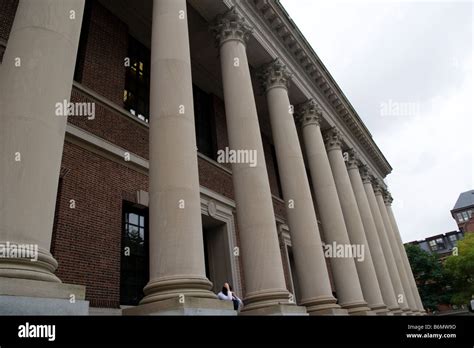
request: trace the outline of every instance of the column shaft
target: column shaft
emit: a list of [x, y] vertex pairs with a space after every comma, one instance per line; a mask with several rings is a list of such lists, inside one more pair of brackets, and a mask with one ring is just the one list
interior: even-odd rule
[[391, 205], [391, 199], [389, 203], [387, 200], [385, 205], [392, 228], [399, 246], [402, 259], [410, 284], [415, 300], [417, 310], [421, 313], [425, 312], [419, 293], [417, 285], [404, 247], [400, 234]]
[[355, 246], [363, 247], [363, 260], [355, 259], [355, 261], [364, 297], [371, 309], [378, 314], [383, 314], [387, 312], [387, 307], [383, 300], [379, 286], [370, 250], [368, 246], [362, 221], [344, 160], [341, 147], [341, 139], [339, 131], [334, 128], [328, 132], [327, 148], [329, 160], [334, 178], [338, 195], [340, 202], [350, 241]]
[[348, 171], [350, 179], [358, 206], [366, 235], [368, 244], [372, 257], [380, 288], [384, 302], [388, 307], [392, 313], [396, 314], [401, 313], [401, 311], [397, 301], [387, 265], [381, 244], [366, 194], [364, 188], [357, 163], [349, 162]]
[[243, 264], [246, 290], [244, 311], [258, 313], [265, 311], [280, 311], [280, 304], [290, 304], [290, 297], [285, 282], [271, 194], [252, 84], [246, 52], [246, 42], [251, 30], [234, 8], [222, 16], [217, 18], [214, 28], [220, 45], [220, 57], [223, 83], [225, 108], [230, 149], [235, 151], [244, 150], [256, 152], [256, 163], [232, 163], [232, 174], [241, 246], [241, 255]]
[[290, 110], [290, 103], [287, 88], [290, 76], [284, 65], [277, 60], [262, 68], [263, 85], [266, 91], [270, 120], [281, 182], [286, 208], [288, 223], [290, 229], [291, 239], [296, 271], [301, 297], [297, 303], [304, 305], [310, 314], [327, 314], [348, 313], [341, 310], [332, 294], [328, 272], [325, 261], [316, 217], [302, 153], [292, 112]]
[[[325, 241], [330, 247], [345, 246], [350, 244], [343, 215], [334, 180], [319, 125], [321, 114], [320, 107], [312, 100], [302, 105], [300, 109], [300, 114], [303, 120], [302, 131], [316, 199], [321, 218]], [[347, 309], [350, 314], [363, 314], [370, 311], [364, 299], [361, 288], [354, 259], [350, 257], [331, 257], [331, 266], [337, 293], [337, 297], [342, 308]]]
[[20, 0], [1, 67], [0, 94], [0, 243], [23, 244], [34, 244], [38, 246], [38, 262], [20, 258], [0, 260], [0, 277], [16, 278], [57, 282], [61, 282], [53, 273], [57, 267], [57, 263], [50, 253], [50, 248], [58, 184], [67, 119], [67, 110], [58, 113], [57, 104], [69, 103], [85, 0], [48, 0], [42, 1]]
[[212, 285], [206, 277], [203, 242], [195, 132], [189, 42], [187, 18], [180, 17], [180, 11], [186, 11], [186, 0], [154, 0], [151, 49], [150, 132], [149, 208], [150, 212], [150, 280], [144, 290], [146, 297], [140, 302], [144, 304], [184, 296], [212, 298], [216, 297], [210, 290]]
[[398, 270], [395, 261], [390, 245], [390, 243], [386, 232], [382, 218], [375, 196], [369, 176], [366, 173], [363, 177], [364, 188], [374, 220], [380, 241], [387, 265], [392, 283], [399, 306], [405, 312], [409, 311], [408, 306]]
[[406, 298], [409, 308], [412, 312], [417, 310], [412, 291], [401, 256], [399, 247], [392, 229], [387, 213], [383, 199], [381, 189], [376, 186], [375, 194], [377, 202], [382, 218], [383, 222], [394, 257], [400, 277]]

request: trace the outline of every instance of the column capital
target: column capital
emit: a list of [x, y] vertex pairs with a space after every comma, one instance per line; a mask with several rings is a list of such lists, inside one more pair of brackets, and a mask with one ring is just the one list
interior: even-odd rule
[[296, 106], [297, 112], [297, 119], [300, 124], [301, 122], [301, 127], [303, 128], [311, 124], [318, 126], [320, 126], [321, 119], [322, 115], [322, 110], [319, 104], [313, 99], [310, 99]]
[[360, 168], [360, 173], [364, 184], [372, 184], [372, 174], [370, 170], [367, 165], [362, 165]]
[[348, 159], [346, 163], [347, 168], [350, 169], [358, 169], [359, 165], [359, 158], [357, 152], [352, 148], [347, 151], [348, 155]]
[[383, 197], [385, 205], [390, 206], [392, 205], [393, 199], [389, 191], [387, 190], [383, 190]]
[[383, 188], [379, 179], [375, 178], [373, 178], [372, 181], [372, 183], [375, 195], [382, 195], [383, 193]]
[[258, 77], [265, 91], [275, 87], [282, 87], [288, 90], [290, 81], [293, 75], [284, 63], [279, 58], [275, 58], [272, 62], [262, 65], [259, 70]]
[[342, 135], [340, 131], [335, 127], [332, 127], [326, 131], [325, 134], [325, 141], [326, 149], [328, 152], [334, 150], [342, 150]]
[[216, 38], [217, 42], [219, 46], [228, 41], [232, 40], [236, 40], [242, 42], [245, 46], [253, 31], [253, 28], [248, 24], [243, 16], [238, 13], [235, 6], [234, 6], [226, 12], [222, 14], [217, 15], [210, 27], [211, 32], [213, 32]]

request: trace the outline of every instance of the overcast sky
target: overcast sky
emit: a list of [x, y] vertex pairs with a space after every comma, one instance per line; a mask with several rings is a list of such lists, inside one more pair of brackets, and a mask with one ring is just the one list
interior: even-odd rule
[[471, 1], [389, 1], [353, 0], [349, 1], [327, 0], [280, 0], [287, 11], [346, 95], [368, 128], [376, 142], [394, 169], [385, 179], [394, 198], [393, 207], [404, 242], [423, 239], [429, 236], [456, 230], [457, 226], [450, 213], [460, 193], [474, 188], [474, 169], [473, 79], [473, 6]]

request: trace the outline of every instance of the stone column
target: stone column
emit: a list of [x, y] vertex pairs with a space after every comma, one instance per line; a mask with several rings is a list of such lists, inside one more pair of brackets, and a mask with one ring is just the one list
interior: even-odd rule
[[[325, 242], [330, 247], [338, 246], [343, 247], [350, 244], [343, 215], [334, 180], [320, 128], [321, 109], [314, 100], [310, 100], [299, 106], [299, 114], [302, 124], [302, 132], [314, 190], [323, 228]], [[344, 256], [345, 257], [332, 257], [330, 261], [340, 307], [347, 309], [350, 314], [367, 314], [371, 312], [366, 303], [363, 296], [355, 263], [353, 258]]]
[[232, 163], [232, 173], [241, 245], [241, 254], [244, 270], [246, 293], [244, 311], [248, 314], [284, 314], [290, 311], [305, 312], [304, 308], [291, 305], [289, 293], [286, 288], [271, 195], [252, 84], [246, 52], [246, 43], [251, 34], [251, 29], [245, 22], [244, 18], [233, 8], [224, 14], [217, 17], [212, 27], [219, 45], [225, 105], [230, 151], [245, 151], [257, 154], [255, 163]]
[[288, 86], [291, 78], [291, 74], [280, 60], [276, 60], [262, 67], [260, 71], [260, 75], [266, 95], [281, 184], [286, 207], [287, 217], [289, 225], [296, 271], [300, 292], [299, 304], [304, 305], [309, 314], [347, 314], [347, 311], [341, 309], [333, 296], [325, 260], [306, 170], [291, 106], [288, 95]]
[[401, 314], [402, 312], [398, 304], [390, 277], [389, 272], [377, 230], [360, 174], [359, 170], [358, 161], [354, 151], [350, 151], [347, 164], [348, 172], [363, 224], [368, 244], [371, 254], [383, 300], [393, 314]]
[[383, 301], [382, 295], [379, 286], [370, 250], [367, 241], [359, 210], [352, 187], [342, 152], [342, 139], [341, 134], [334, 126], [326, 134], [326, 148], [343, 214], [350, 241], [353, 246], [362, 248], [362, 259], [354, 258], [360, 281], [364, 297], [371, 309], [378, 314], [386, 314], [388, 310], [386, 305]]
[[[84, 8], [84, 0], [20, 0], [1, 67], [0, 75], [0, 244], [5, 247], [21, 244], [37, 248], [37, 261], [31, 261], [30, 257], [0, 258], [0, 283], [3, 295], [31, 296], [68, 298], [74, 292], [78, 300], [81, 296], [76, 291], [84, 292], [84, 286], [59, 295], [56, 290], [65, 289], [54, 274], [58, 264], [51, 254], [50, 249], [57, 191], [68, 112], [56, 106], [69, 102]], [[38, 314], [49, 314], [29, 303], [27, 307], [19, 308], [12, 313], [19, 314], [23, 310]], [[0, 308], [6, 308], [2, 300]], [[61, 312], [58, 304], [56, 313]]]
[[400, 307], [405, 314], [410, 311], [402, 284], [400, 277], [387, 234], [375, 195], [371, 180], [371, 175], [367, 167], [363, 165], [362, 170], [362, 177], [364, 188], [370, 207], [371, 212], [373, 217], [387, 265], [390, 276], [397, 300]]
[[402, 259], [405, 270], [413, 293], [417, 310], [421, 313], [426, 313], [423, 306], [412, 270], [406, 252], [393, 212], [391, 205], [393, 199], [391, 195], [388, 191], [384, 191], [384, 201], [387, 212], [393, 232], [396, 238]]
[[211, 292], [212, 284], [206, 277], [201, 215], [199, 183], [195, 133], [189, 41], [185, 0], [154, 0], [152, 18], [150, 106], [150, 167], [149, 171], [150, 261], [150, 279], [144, 290], [145, 296], [138, 307], [128, 310], [125, 314], [152, 314], [165, 312], [175, 314], [190, 314], [193, 310], [189, 307], [208, 308], [213, 313], [211, 309], [219, 305], [216, 295]]
[[409, 281], [403, 264], [399, 247], [394, 234], [388, 217], [383, 198], [382, 193], [382, 188], [379, 181], [375, 179], [374, 191], [377, 203], [382, 217], [383, 223], [385, 228], [395, 261], [402, 284], [408, 305], [411, 312], [416, 312], [417, 310], [416, 306]]

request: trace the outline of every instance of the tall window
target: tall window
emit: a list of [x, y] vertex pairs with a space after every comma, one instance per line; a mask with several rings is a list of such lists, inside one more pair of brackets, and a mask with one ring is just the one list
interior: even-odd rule
[[133, 37], [129, 36], [129, 46], [128, 57], [130, 60], [130, 65], [126, 70], [126, 74], [124, 94], [123, 98], [124, 102], [124, 107], [131, 113], [143, 121], [148, 123], [149, 119], [149, 101], [150, 79], [150, 50]]
[[121, 256], [121, 269], [120, 300], [122, 305], [137, 305], [144, 295], [142, 290], [149, 280], [148, 251], [148, 214], [147, 209], [136, 208], [129, 203], [124, 203], [123, 214], [123, 224]]
[[199, 152], [213, 159], [217, 159], [216, 144], [216, 140], [214, 116], [214, 111], [212, 101], [212, 96], [208, 94], [195, 85], [193, 85], [193, 94], [195, 118], [196, 141]]

